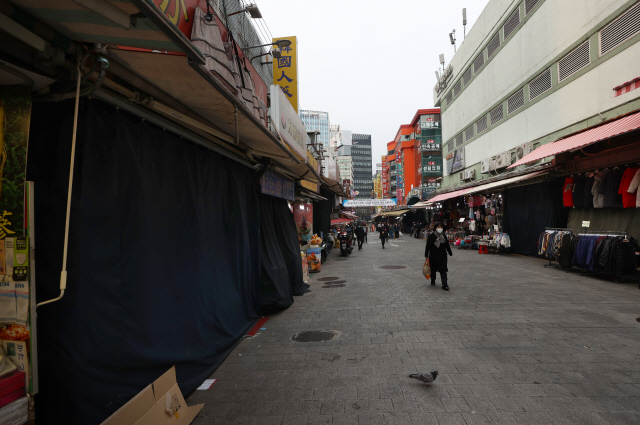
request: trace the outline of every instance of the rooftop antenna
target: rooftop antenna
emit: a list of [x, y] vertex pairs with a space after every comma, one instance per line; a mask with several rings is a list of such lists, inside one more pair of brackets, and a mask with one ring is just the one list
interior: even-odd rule
[[443, 68], [443, 73], [445, 68], [445, 66], [444, 68], [445, 60], [444, 54], [440, 54], [439, 57], [440, 62]]
[[450, 34], [449, 32], [449, 38], [450, 36], [451, 43], [454, 47], [454, 54], [456, 51], [456, 45], [455, 30], [454, 28]]
[[466, 29], [467, 19], [466, 12], [466, 8], [463, 8], [462, 11], [463, 20], [464, 34], [464, 39], [466, 39]]

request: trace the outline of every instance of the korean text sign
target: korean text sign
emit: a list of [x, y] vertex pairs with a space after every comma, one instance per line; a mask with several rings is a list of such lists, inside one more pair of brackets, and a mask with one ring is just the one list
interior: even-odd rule
[[297, 37], [292, 36], [288, 37], [273, 38], [273, 43], [285, 39], [291, 42], [290, 46], [280, 48], [281, 58], [273, 58], [273, 84], [279, 86], [297, 113], [299, 113], [298, 84], [297, 51]]

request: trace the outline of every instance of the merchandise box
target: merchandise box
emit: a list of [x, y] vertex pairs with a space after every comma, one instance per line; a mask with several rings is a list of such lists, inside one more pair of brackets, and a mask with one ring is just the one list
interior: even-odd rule
[[22, 397], [1, 408], [0, 409], [0, 425], [21, 425], [25, 424], [28, 420], [28, 397]]
[[25, 396], [25, 392], [24, 385], [19, 389], [18, 390], [11, 393], [0, 398], [0, 407], [3, 407], [16, 400], [20, 398]]
[[10, 394], [20, 389], [25, 387], [25, 374], [23, 371], [7, 377], [0, 379], [0, 398]]
[[102, 423], [104, 425], [186, 425], [191, 423], [204, 405], [203, 404], [188, 407], [176, 381], [175, 365], [163, 375], [144, 389]]

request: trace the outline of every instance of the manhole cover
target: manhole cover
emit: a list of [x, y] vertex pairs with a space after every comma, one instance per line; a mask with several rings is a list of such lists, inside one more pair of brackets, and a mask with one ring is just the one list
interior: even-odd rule
[[328, 341], [333, 339], [337, 336], [335, 332], [331, 331], [327, 331], [321, 330], [323, 331], [309, 331], [301, 332], [293, 336], [292, 339], [297, 342], [315, 342]]
[[381, 266], [378, 268], [385, 269], [403, 269], [407, 267], [405, 266]]
[[323, 289], [330, 288], [337, 288], [347, 286], [344, 284], [335, 284], [331, 285], [326, 285], [322, 287]]
[[317, 279], [319, 281], [332, 281], [337, 280], [340, 278], [338, 277], [325, 277]]

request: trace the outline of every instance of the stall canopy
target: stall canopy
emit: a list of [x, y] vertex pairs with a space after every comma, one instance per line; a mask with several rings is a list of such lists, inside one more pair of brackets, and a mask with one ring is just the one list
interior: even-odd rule
[[489, 190], [507, 186], [517, 182], [523, 181], [535, 177], [542, 175], [540, 174], [547, 172], [545, 170], [535, 172], [490, 183], [447, 193], [439, 195], [429, 200], [414, 205], [413, 208], [421, 208], [449, 199], [479, 192], [485, 192]]
[[322, 181], [335, 193], [340, 196], [346, 196], [340, 183], [336, 180], [329, 178], [325, 176], [322, 176]]
[[527, 163], [534, 162], [547, 157], [565, 152], [579, 149], [600, 141], [624, 134], [632, 131], [640, 129], [640, 112], [627, 116], [587, 130], [542, 146], [532, 152], [507, 168], [513, 168]]
[[407, 209], [402, 209], [404, 210], [386, 212], [379, 215], [379, 216], [388, 217], [396, 217], [406, 213], [411, 210]]
[[331, 221], [331, 225], [342, 224], [349, 223], [353, 221], [353, 220], [345, 218], [339, 218], [337, 219], [332, 219]]

